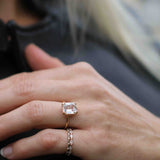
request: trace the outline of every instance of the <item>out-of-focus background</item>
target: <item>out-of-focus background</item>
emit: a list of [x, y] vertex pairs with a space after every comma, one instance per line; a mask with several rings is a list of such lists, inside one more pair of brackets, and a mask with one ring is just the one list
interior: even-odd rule
[[160, 51], [160, 0], [122, 0], [120, 1], [125, 2], [124, 5], [126, 5], [126, 6], [134, 16], [138, 19], [140, 23], [142, 23], [148, 32], [153, 36], [155, 40], [155, 44], [159, 49]]

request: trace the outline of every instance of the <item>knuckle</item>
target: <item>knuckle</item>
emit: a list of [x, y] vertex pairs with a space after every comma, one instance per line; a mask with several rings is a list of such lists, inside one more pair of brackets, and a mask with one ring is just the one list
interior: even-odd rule
[[54, 134], [52, 130], [49, 129], [47, 130], [43, 133], [41, 134], [40, 139], [40, 143], [41, 141], [42, 148], [46, 149], [46, 150], [55, 148], [57, 144], [58, 140], [58, 139], [57, 135]]
[[104, 85], [100, 83], [96, 80], [89, 78], [91, 79], [83, 79], [75, 81], [74, 85], [72, 86], [75, 88], [77, 89], [75, 90], [83, 90], [83, 93], [85, 93], [89, 95], [90, 96], [91, 96], [96, 99], [106, 99], [105, 90], [103, 86]]
[[85, 62], [79, 62], [75, 64], [75, 66], [78, 70], [83, 71], [93, 71], [93, 68], [89, 63]]
[[83, 87], [81, 88], [85, 88], [89, 89], [93, 87], [96, 87], [96, 81], [91, 79], [83, 79], [79, 81], [78, 80], [77, 86], [78, 84], [80, 88]]
[[88, 79], [88, 81], [86, 81], [86, 85], [88, 85], [90, 87], [97, 87], [98, 89], [99, 86], [96, 80], [94, 79]]
[[104, 84], [102, 84], [98, 82], [93, 82], [90, 84], [89, 91], [89, 92], [93, 94], [93, 97], [102, 101], [106, 100], [108, 94], [106, 94], [106, 91], [103, 85]]
[[33, 102], [29, 102], [26, 106], [25, 111], [26, 109], [27, 116], [31, 121], [31, 123], [37, 124], [41, 122], [42, 122], [43, 118], [44, 109], [44, 105], [43, 102], [39, 101], [31, 101]]
[[94, 105], [93, 104], [90, 112], [92, 116], [97, 117], [95, 119], [99, 122], [103, 121], [103, 118], [106, 117], [107, 113], [106, 112], [105, 106], [104, 108], [103, 105], [97, 104]]
[[31, 95], [33, 91], [33, 82], [29, 76], [29, 74], [27, 73], [22, 73], [18, 75], [17, 75], [12, 79], [13, 89], [16, 95], [23, 96], [31, 96]]
[[101, 84], [96, 81], [97, 80], [91, 79], [89, 81], [88, 79], [85, 83], [85, 87], [86, 87], [89, 89], [87, 90], [93, 93], [98, 93], [100, 95], [102, 88]]

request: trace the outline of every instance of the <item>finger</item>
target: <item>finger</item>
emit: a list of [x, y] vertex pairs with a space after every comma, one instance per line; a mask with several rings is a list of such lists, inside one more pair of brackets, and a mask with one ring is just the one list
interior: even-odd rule
[[37, 46], [33, 44], [31, 44], [27, 46], [25, 50], [26, 56], [28, 62], [30, 66], [33, 70], [40, 70], [44, 69], [55, 68], [64, 66], [64, 63], [62, 62], [58, 59], [50, 56], [44, 51]]
[[[60, 67], [56, 69], [51, 69], [43, 71], [38, 71], [31, 73], [24, 73], [16, 75], [0, 81], [0, 114], [3, 114], [32, 100], [45, 100], [66, 101], [71, 101], [76, 97], [80, 97], [82, 92], [82, 85], [88, 83], [88, 79], [93, 76], [93, 72], [91, 68], [86, 63], [82, 62], [83, 63], [78, 63], [71, 66], [68, 66]], [[85, 80], [81, 83], [80, 82], [80, 78]], [[50, 80], [51, 82], [50, 78], [54, 81], [51, 84]], [[83, 88], [83, 92], [85, 95], [85, 91]], [[49, 99], [51, 98], [51, 95], [53, 99]], [[86, 80], [86, 76], [87, 74], [87, 78]], [[86, 95], [88, 95], [87, 91]], [[78, 72], [78, 77], [77, 75]]]
[[[68, 140], [67, 139], [67, 133], [65, 130], [47, 129], [45, 130], [44, 130], [31, 137], [25, 138], [18, 141], [14, 143], [7, 146], [7, 148], [2, 149], [1, 152], [2, 156], [9, 159], [24, 159], [33, 157], [37, 156], [53, 154], [63, 154], [66, 152]], [[86, 139], [87, 135], [85, 131], [77, 130], [73, 130], [73, 146], [72, 154], [81, 157], [83, 157], [84, 152], [87, 148], [84, 142], [84, 139]]]
[[[1, 124], [0, 125], [0, 141], [7, 139], [7, 138], [16, 134], [20, 133], [33, 129], [53, 128], [64, 128], [66, 123], [66, 118], [64, 114], [63, 116], [61, 103], [55, 102], [33, 101], [19, 108], [1, 116], [0, 119]], [[77, 125], [80, 129], [83, 120], [81, 117], [81, 122], [77, 120], [80, 119], [79, 114], [76, 115], [70, 118], [70, 121], [69, 126], [75, 128]]]
[[34, 77], [39, 78], [37, 77], [44, 79], [62, 80], [66, 80], [67, 78], [67, 80], [86, 76], [87, 75], [89, 79], [89, 76], [98, 76], [98, 74], [90, 65], [85, 62], [79, 62], [74, 64], [68, 65], [66, 65], [62, 67], [53, 68], [45, 70], [41, 70], [33, 72], [32, 73]]
[[[18, 83], [27, 79], [31, 79], [38, 80], [42, 79], [43, 80], [47, 79], [54, 80], [65, 80], [74, 79], [78, 77], [82, 77], [83, 77], [87, 75], [89, 79], [89, 76], [94, 76], [98, 75], [94, 69], [88, 64], [85, 62], [80, 62], [70, 65], [66, 65], [62, 67], [60, 67], [53, 69], [54, 68], [42, 70], [30, 72], [25, 72], [13, 75], [9, 77], [5, 78], [1, 80], [0, 81], [0, 89], [3, 89], [9, 86], [15, 84], [13, 83]], [[77, 75], [78, 72], [78, 76]]]
[[47, 81], [39, 80], [35, 81], [31, 80], [27, 81], [28, 80], [25, 80], [9, 87], [3, 90], [0, 90], [0, 97], [1, 95], [0, 103], [0, 114], [2, 114], [12, 110], [24, 104], [33, 100], [55, 101], [65, 102], [66, 101], [73, 101], [77, 99], [81, 96], [82, 98], [82, 95], [78, 94], [80, 93], [75, 91], [77, 90], [76, 87], [78, 82], [74, 81], [74, 83], [71, 81], [59, 81], [45, 80]]
[[53, 69], [48, 69], [36, 71], [30, 72], [24, 72], [10, 76], [6, 78], [0, 80], [0, 89], [3, 89], [10, 86], [11, 85], [15, 83], [18, 83], [27, 79], [40, 80], [47, 80], [45, 79], [54, 80], [67, 80], [75, 77], [77, 70], [74, 63], [74, 65], [68, 65], [66, 66]]
[[39, 80], [43, 80], [47, 79], [54, 80], [67, 80], [77, 78], [77, 74], [78, 72], [78, 77], [82, 77], [86, 75], [87, 75], [89, 79], [89, 76], [93, 76], [94, 73], [94, 76], [96, 72], [93, 72], [94, 70], [90, 65], [84, 62], [81, 62], [70, 65], [68, 65], [61, 67], [60, 67], [53, 69], [47, 69], [43, 70], [35, 71], [28, 73], [26, 73], [26, 72], [13, 75], [9, 77], [5, 78], [1, 80], [0, 81], [0, 89], [4, 89], [8, 87], [10, 87], [10, 85], [14, 85], [16, 83], [20, 83], [18, 82], [29, 80], [27, 79]]

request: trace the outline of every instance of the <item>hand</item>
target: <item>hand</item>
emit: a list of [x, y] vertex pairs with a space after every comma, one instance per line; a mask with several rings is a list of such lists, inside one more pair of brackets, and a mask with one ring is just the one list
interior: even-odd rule
[[[66, 120], [61, 111], [61, 102], [73, 101], [77, 103], [79, 113], [70, 119], [70, 127], [74, 128], [73, 135], [74, 144], [73, 145], [73, 155], [80, 157], [85, 160], [159, 160], [160, 158], [159, 152], [160, 148], [160, 135], [159, 118], [153, 115], [142, 107], [130, 99], [114, 86], [102, 77], [87, 63], [82, 62], [76, 64], [30, 73], [20, 74], [1, 81], [1, 96], [0, 103], [2, 107], [1, 112], [2, 113], [9, 111], [9, 112], [0, 116], [0, 140], [3, 140], [11, 136], [34, 128], [44, 129], [37, 134], [31, 137], [26, 138], [9, 145], [7, 150], [3, 148], [2, 154], [9, 159], [23, 159], [36, 156], [48, 154], [61, 154], [65, 153], [67, 145], [67, 135], [64, 129]], [[4, 154], [8, 152], [8, 157]]]
[[[31, 99], [34, 97], [24, 97], [24, 95], [31, 91], [33, 88], [32, 84], [30, 84], [30, 81], [47, 79], [49, 80], [53, 78], [54, 76], [53, 70], [52, 68], [55, 68], [64, 66], [63, 62], [62, 62], [56, 58], [52, 57], [51, 57], [38, 47], [32, 44], [27, 46], [25, 51], [26, 53], [26, 57], [31, 68], [36, 71], [37, 70], [37, 72], [34, 72], [30, 74], [28, 73], [24, 73], [18, 74], [2, 80], [0, 80], [0, 95], [1, 99], [0, 104], [0, 114], [2, 114], [6, 113], [11, 110], [16, 108], [34, 99]], [[17, 95], [18, 94], [19, 99], [15, 99], [14, 95], [15, 91]], [[51, 68], [48, 72], [44, 71], [47, 69], [48, 69]], [[38, 71], [38, 70], [42, 70], [43, 68], [43, 71]], [[20, 95], [23, 94], [23, 96]], [[49, 74], [50, 71], [50, 76]]]

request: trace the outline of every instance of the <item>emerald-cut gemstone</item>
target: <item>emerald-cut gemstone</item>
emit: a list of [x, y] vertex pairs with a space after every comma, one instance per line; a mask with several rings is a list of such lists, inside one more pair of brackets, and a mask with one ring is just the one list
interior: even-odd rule
[[78, 111], [75, 103], [73, 102], [66, 102], [68, 103], [63, 103], [62, 105], [63, 109], [63, 113], [66, 115], [73, 115], [77, 113]]

